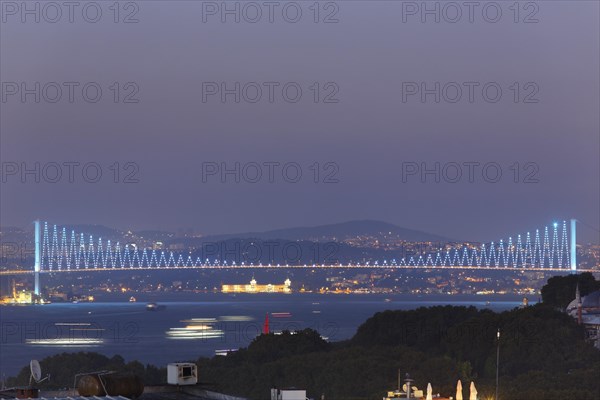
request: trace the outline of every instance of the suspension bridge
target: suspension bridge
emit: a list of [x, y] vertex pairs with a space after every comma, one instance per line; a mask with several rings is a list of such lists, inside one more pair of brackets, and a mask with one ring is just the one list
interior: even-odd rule
[[0, 270], [0, 275], [34, 274], [36, 295], [40, 293], [40, 275], [46, 273], [68, 273], [102, 271], [202, 269], [269, 268], [342, 268], [419, 269], [453, 269], [564, 272], [576, 273], [585, 271], [577, 268], [576, 249], [576, 220], [572, 219], [569, 223], [565, 221], [527, 233], [496, 242], [486, 243], [476, 246], [457, 244], [448, 250], [400, 259], [384, 260], [361, 263], [333, 264], [292, 264], [280, 265], [226, 262], [228, 261], [216, 259], [212, 261], [195, 257], [190, 253], [166, 251], [135, 246], [98, 238], [55, 225], [51, 227], [46, 223], [34, 221], [35, 248], [33, 269], [28, 270]]

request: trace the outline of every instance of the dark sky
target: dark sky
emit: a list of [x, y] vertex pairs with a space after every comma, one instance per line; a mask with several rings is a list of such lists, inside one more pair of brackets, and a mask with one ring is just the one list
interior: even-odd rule
[[[576, 218], [596, 228], [600, 225], [599, 12], [598, 2], [536, 2], [538, 8], [521, 9], [515, 24], [511, 2], [498, 2], [503, 13], [497, 24], [486, 21], [479, 6], [471, 24], [466, 7], [458, 23], [420, 21], [420, 15], [403, 15], [401, 2], [336, 2], [337, 8], [323, 4], [316, 24], [311, 2], [296, 2], [303, 12], [299, 22], [290, 24], [282, 16], [282, 2], [274, 9], [274, 23], [269, 23], [266, 7], [258, 23], [245, 22], [256, 12], [248, 8], [239, 23], [204, 14], [202, 2], [137, 2], [138, 9], [122, 9], [116, 24], [110, 2], [101, 1], [102, 16], [98, 24], [84, 21], [81, 9], [74, 10], [74, 23], [69, 23], [66, 9], [58, 23], [49, 23], [55, 12], [49, 8], [38, 23], [3, 8], [1, 31], [1, 155], [3, 178], [1, 196], [1, 224], [23, 226], [37, 218], [60, 224], [98, 223], [121, 228], [146, 229], [194, 228], [197, 232], [214, 233], [261, 230], [363, 219], [376, 219], [456, 238], [492, 240], [544, 226], [558, 219]], [[222, 103], [219, 94], [203, 99], [203, 82], [257, 83], [265, 89], [258, 103], [248, 101], [255, 93], [252, 86], [238, 104], [230, 94]], [[51, 84], [38, 104], [32, 96], [9, 95], [10, 90], [24, 82], [31, 89], [36, 81], [42, 86], [53, 81], [63, 86], [62, 96], [56, 104], [47, 101], [55, 95]], [[202, 177], [203, 163], [225, 163], [231, 169], [237, 161], [248, 168], [237, 184], [232, 175]], [[435, 183], [435, 175], [403, 177], [403, 167], [425, 164], [432, 169], [437, 161], [448, 174]], [[438, 104], [432, 95], [403, 97], [411, 83], [447, 86]], [[280, 162], [271, 184], [264, 164], [262, 180], [254, 184], [252, 163]], [[80, 165], [97, 162], [103, 173], [98, 183], [85, 182]], [[10, 175], [11, 168], [33, 168], [37, 161], [46, 172], [37, 184], [32, 176]], [[103, 88], [98, 103], [85, 102], [81, 88], [91, 81]], [[290, 81], [302, 88], [302, 97], [295, 103], [284, 100], [281, 88]], [[297, 162], [303, 174], [298, 183], [290, 183], [294, 170], [284, 180], [280, 165]], [[501, 166], [502, 178], [492, 184], [494, 169], [483, 179], [481, 165]], [[488, 82], [490, 99], [498, 86], [503, 92], [496, 104], [485, 100], [481, 89]], [[51, 163], [62, 164], [63, 177], [54, 184]], [[598, 232], [583, 226], [579, 234], [598, 242]], [[68, 181], [66, 162], [77, 162], [73, 184]], [[72, 104], [64, 82], [78, 82]], [[278, 82], [272, 104], [264, 82]], [[452, 184], [455, 163], [462, 165], [463, 178]], [[469, 102], [466, 82], [476, 82], [473, 102]], [[140, 22], [125, 24], [121, 20], [132, 11]], [[122, 102], [138, 86], [137, 103]], [[324, 103], [322, 98], [336, 90], [337, 103]], [[479, 162], [469, 183], [467, 162]], [[463, 88], [462, 97], [454, 104], [455, 84]], [[131, 170], [139, 183], [121, 182]], [[114, 183], [114, 163], [119, 162], [119, 183]], [[319, 163], [319, 183], [314, 183], [314, 163]], [[322, 23], [332, 12], [339, 23]], [[118, 103], [114, 99], [114, 81], [120, 86]], [[315, 82], [319, 88], [319, 102], [314, 102]], [[338, 183], [324, 183], [329, 172]], [[523, 23], [530, 14], [538, 23]], [[446, 17], [454, 18], [454, 10], [447, 9]], [[487, 19], [493, 18], [495, 10], [489, 9]], [[288, 8], [288, 20], [296, 10]], [[521, 174], [515, 177], [515, 162]]]

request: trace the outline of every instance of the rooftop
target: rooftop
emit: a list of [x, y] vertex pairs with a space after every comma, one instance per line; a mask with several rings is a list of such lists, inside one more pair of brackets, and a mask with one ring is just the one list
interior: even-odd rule
[[[203, 389], [196, 386], [179, 386], [165, 385], [163, 386], [145, 386], [143, 394], [137, 399], [142, 400], [246, 400], [248, 399], [223, 394]], [[132, 400], [123, 396], [99, 396], [85, 397], [77, 395], [75, 390], [70, 390], [66, 391], [40, 391], [38, 399], [41, 400]], [[0, 399], [17, 399], [17, 393], [13, 390], [7, 390], [5, 391], [0, 391]]]

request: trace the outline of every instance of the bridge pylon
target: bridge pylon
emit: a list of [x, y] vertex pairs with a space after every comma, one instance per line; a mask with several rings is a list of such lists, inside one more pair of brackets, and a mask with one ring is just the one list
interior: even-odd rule
[[570, 223], [570, 264], [571, 274], [577, 274], [577, 266], [576, 255], [577, 251], [576, 242], [576, 220], [571, 218]]
[[40, 281], [41, 259], [41, 229], [40, 220], [34, 221], [35, 239], [34, 277], [34, 292], [36, 296], [40, 296]]

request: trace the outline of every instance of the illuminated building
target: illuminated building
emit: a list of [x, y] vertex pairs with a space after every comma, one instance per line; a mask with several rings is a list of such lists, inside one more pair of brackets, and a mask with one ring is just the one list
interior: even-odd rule
[[20, 291], [17, 291], [16, 286], [15, 279], [12, 282], [12, 288], [11, 292], [12, 296], [8, 297], [5, 297], [0, 300], [0, 304], [33, 304], [34, 297], [33, 292], [24, 290]]
[[13, 297], [7, 297], [3, 298], [0, 302], [0, 304], [33, 304], [33, 292], [29, 291], [21, 291], [13, 294]]
[[286, 279], [283, 285], [277, 285], [269, 284], [263, 285], [257, 284], [257, 282], [253, 277], [249, 284], [235, 284], [231, 285], [227, 284], [222, 286], [221, 293], [291, 293], [291, 281], [288, 279]]

